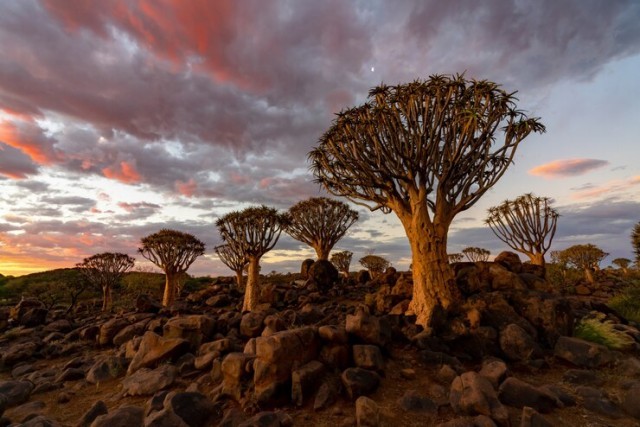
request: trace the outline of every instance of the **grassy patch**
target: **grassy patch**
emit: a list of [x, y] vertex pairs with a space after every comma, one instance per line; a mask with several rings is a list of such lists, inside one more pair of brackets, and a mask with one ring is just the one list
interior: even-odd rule
[[606, 317], [601, 313], [595, 313], [594, 317], [587, 318], [583, 318], [576, 327], [574, 332], [574, 336], [588, 341], [603, 345], [611, 349], [617, 350], [628, 349], [634, 344], [633, 338], [621, 331], [615, 329], [615, 325], [612, 321], [603, 319]]
[[622, 315], [628, 320], [638, 323], [640, 323], [640, 282], [636, 282], [626, 287], [620, 294], [613, 297], [609, 300], [608, 305]]

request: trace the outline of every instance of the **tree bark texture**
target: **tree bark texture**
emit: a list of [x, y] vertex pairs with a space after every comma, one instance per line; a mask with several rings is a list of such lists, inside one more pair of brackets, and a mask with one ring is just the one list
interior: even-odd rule
[[165, 273], [166, 279], [164, 292], [163, 299], [163, 306], [166, 307], [171, 306], [175, 302], [176, 286], [176, 280], [178, 276], [174, 274], [170, 273]]
[[331, 248], [324, 246], [320, 243], [312, 246], [316, 252], [317, 258], [319, 260], [328, 260]]
[[242, 290], [243, 288], [243, 271], [241, 270], [237, 271], [236, 272], [236, 283], [238, 290]]
[[111, 291], [110, 286], [103, 286], [102, 288], [103, 294], [103, 298], [102, 311], [104, 312], [108, 311], [111, 306]]
[[249, 258], [248, 276], [246, 286], [242, 311], [253, 311], [259, 304], [259, 264], [260, 258], [254, 256]]
[[530, 258], [531, 264], [540, 266], [544, 267], [545, 265], [545, 261], [544, 254], [542, 253], [527, 253], [528, 257]]

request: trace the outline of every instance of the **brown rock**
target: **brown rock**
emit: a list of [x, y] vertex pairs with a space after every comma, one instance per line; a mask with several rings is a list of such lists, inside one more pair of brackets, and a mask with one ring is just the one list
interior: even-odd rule
[[611, 364], [614, 360], [612, 352], [604, 346], [573, 337], [561, 336], [558, 340], [554, 349], [555, 356], [571, 363], [577, 366], [587, 368], [595, 368], [606, 365]]
[[323, 364], [315, 360], [314, 360], [293, 371], [292, 373], [291, 380], [292, 384], [291, 397], [294, 403], [299, 406], [302, 406], [307, 397], [313, 394], [317, 389], [318, 384], [325, 369]]
[[191, 350], [196, 351], [202, 343], [208, 341], [214, 332], [215, 323], [215, 319], [207, 315], [189, 315], [191, 316], [177, 317], [169, 319], [163, 328], [163, 336], [169, 339], [176, 338], [186, 340], [189, 342]]
[[144, 417], [144, 412], [142, 408], [131, 406], [124, 406], [114, 410], [107, 414], [98, 416], [91, 425], [91, 427], [143, 427]]
[[381, 425], [380, 420], [380, 410], [378, 404], [373, 400], [365, 396], [360, 396], [356, 401], [355, 405], [356, 409], [356, 425], [359, 427], [378, 427]]
[[178, 338], [166, 339], [148, 330], [143, 336], [138, 349], [128, 368], [127, 373], [130, 374], [143, 367], [152, 367], [162, 361], [177, 357], [187, 352], [189, 348], [189, 341]]
[[453, 409], [457, 414], [470, 415], [484, 415], [489, 416], [501, 425], [509, 425], [508, 411], [499, 400], [495, 391], [489, 381], [475, 372], [469, 371], [455, 378], [451, 385], [450, 394], [450, 403]]
[[177, 374], [177, 369], [171, 365], [165, 364], [154, 370], [145, 368], [141, 368], [131, 375], [126, 377], [122, 382], [124, 396], [152, 395], [158, 391], [168, 387], [175, 381]]

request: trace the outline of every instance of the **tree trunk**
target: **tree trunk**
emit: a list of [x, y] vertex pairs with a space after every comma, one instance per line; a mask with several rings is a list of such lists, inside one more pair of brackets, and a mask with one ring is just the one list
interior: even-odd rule
[[260, 257], [250, 257], [249, 260], [248, 274], [242, 312], [243, 311], [252, 311], [259, 305], [259, 266]]
[[162, 305], [166, 307], [173, 305], [175, 301], [176, 287], [176, 281], [177, 275], [167, 272], [165, 273], [166, 279]]
[[585, 268], [584, 270], [586, 282], [593, 284], [594, 282], [593, 274], [591, 268]]
[[319, 260], [328, 260], [331, 248], [327, 248], [322, 246], [321, 244], [318, 244], [313, 246], [316, 252], [318, 261]]
[[103, 298], [102, 311], [105, 312], [110, 308], [111, 304], [111, 291], [110, 286], [103, 286], [102, 288], [103, 294]]
[[527, 254], [531, 260], [531, 264], [540, 266], [544, 267], [545, 265], [545, 261], [544, 254], [540, 253], [529, 253], [531, 254]]
[[236, 271], [236, 282], [238, 290], [242, 290], [243, 288], [243, 271], [242, 269], [238, 271]]

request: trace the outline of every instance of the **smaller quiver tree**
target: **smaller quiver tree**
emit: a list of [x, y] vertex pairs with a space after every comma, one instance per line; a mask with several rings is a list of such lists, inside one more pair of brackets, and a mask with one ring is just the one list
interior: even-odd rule
[[457, 263], [462, 261], [464, 257], [464, 255], [460, 253], [450, 253], [452, 254], [448, 254], [448, 260], [450, 264], [453, 263]]
[[349, 278], [349, 272], [350, 264], [352, 259], [353, 253], [349, 251], [343, 251], [334, 253], [331, 257], [331, 262], [338, 270], [344, 278]]
[[631, 260], [626, 258], [617, 258], [612, 261], [612, 265], [613, 264], [617, 266], [621, 269], [623, 270], [623, 274], [627, 275], [628, 271], [628, 268], [631, 263]]
[[234, 247], [227, 244], [215, 246], [214, 250], [222, 262], [233, 271], [236, 273], [236, 282], [238, 289], [243, 289], [243, 271], [247, 265], [247, 261], [245, 255], [234, 251]]
[[290, 221], [285, 230], [291, 237], [312, 247], [316, 252], [318, 260], [328, 260], [331, 249], [344, 236], [347, 231], [358, 219], [358, 213], [350, 208], [346, 203], [336, 200], [323, 197], [315, 197], [297, 203], [288, 210]]
[[593, 271], [598, 270], [600, 262], [609, 255], [601, 249], [592, 244], [586, 244], [584, 245], [574, 245], [564, 250], [560, 253], [560, 257], [565, 260], [568, 264], [584, 271], [586, 281], [594, 284]]
[[463, 248], [462, 252], [467, 258], [470, 262], [476, 262], [487, 261], [490, 255], [490, 251], [486, 249], [477, 247], [468, 247], [464, 249]]
[[135, 259], [126, 254], [120, 253], [109, 253], [108, 252], [94, 255], [84, 259], [82, 263], [75, 264], [84, 277], [93, 285], [101, 288], [103, 295], [102, 311], [106, 311], [110, 308], [112, 301], [111, 291], [114, 286], [117, 285], [123, 275], [134, 266]]
[[289, 219], [287, 215], [280, 213], [275, 209], [263, 205], [258, 207], [250, 207], [243, 210], [229, 213], [218, 219], [216, 224], [224, 242], [230, 246], [234, 252], [244, 254], [248, 263], [248, 275], [243, 305], [243, 311], [252, 311], [259, 305], [259, 274], [261, 257], [275, 246], [284, 227], [288, 225]]
[[377, 277], [384, 272], [387, 268], [391, 266], [390, 262], [384, 258], [373, 254], [369, 254], [360, 259], [359, 263], [368, 270], [371, 277], [373, 279]]
[[201, 241], [191, 234], [169, 229], [163, 229], [158, 232], [150, 235], [141, 239], [141, 247], [137, 250], [142, 256], [164, 271], [165, 275], [165, 286], [163, 298], [163, 306], [167, 307], [171, 305], [175, 302], [178, 286], [178, 282], [181, 277], [198, 257], [204, 254], [205, 248], [205, 244]]
[[528, 256], [532, 264], [544, 267], [545, 262], [544, 256], [550, 246], [556, 230], [557, 220], [559, 216], [558, 212], [550, 206], [551, 199], [544, 197], [537, 197], [529, 193], [512, 200], [508, 200], [497, 206], [490, 208], [486, 222], [497, 237], [511, 248]]

